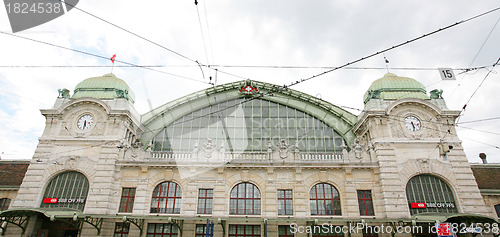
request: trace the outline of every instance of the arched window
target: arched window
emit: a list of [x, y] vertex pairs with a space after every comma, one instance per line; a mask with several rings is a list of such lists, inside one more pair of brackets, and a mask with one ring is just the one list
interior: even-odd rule
[[311, 215], [341, 215], [341, 211], [340, 198], [339, 194], [337, 190], [333, 185], [325, 183], [319, 183], [312, 187], [310, 194], [310, 201]]
[[231, 190], [230, 197], [230, 214], [243, 215], [260, 215], [261, 211], [261, 197], [259, 189], [255, 185], [251, 183], [245, 182], [246, 183], [241, 183], [237, 185]]
[[494, 207], [498, 218], [500, 218], [500, 204], [496, 204]]
[[180, 214], [181, 201], [182, 193], [181, 189], [179, 185], [173, 182], [168, 181], [160, 184], [154, 189], [152, 197], [151, 208], [151, 213], [159, 213], [176, 214]]
[[457, 213], [458, 211], [455, 202], [452, 190], [449, 187], [445, 182], [436, 176], [423, 174], [425, 175], [417, 175], [409, 180], [406, 187], [406, 193], [411, 214], [412, 215], [420, 213], [432, 212], [449, 213]]
[[231, 152], [244, 152], [248, 151], [259, 152], [267, 151], [269, 142], [276, 147], [282, 139], [288, 144], [297, 144], [300, 150], [304, 152], [338, 152], [342, 151], [343, 138], [329, 125], [317, 118], [301, 110], [285, 105], [262, 99], [254, 99], [247, 102], [244, 98], [240, 98], [213, 104], [207, 107], [196, 110], [181, 117], [160, 131], [153, 139], [153, 150], [169, 152], [191, 152], [193, 148], [199, 144], [204, 144], [209, 137], [215, 144], [224, 144], [226, 149]]
[[85, 205], [88, 192], [89, 188], [89, 184], [87, 178], [81, 173], [74, 171], [68, 171], [57, 175], [49, 182], [46, 188], [40, 207], [43, 208], [58, 208], [62, 207], [83, 210]]
[[2, 211], [7, 210], [10, 204], [11, 200], [12, 199], [7, 198], [3, 198], [1, 199], [0, 200], [0, 211]]

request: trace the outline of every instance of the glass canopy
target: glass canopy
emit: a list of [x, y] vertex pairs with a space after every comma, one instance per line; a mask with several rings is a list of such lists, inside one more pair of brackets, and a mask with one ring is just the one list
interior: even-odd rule
[[316, 118], [304, 112], [288, 106], [261, 99], [245, 100], [243, 97], [211, 105], [184, 115], [161, 130], [153, 139], [153, 150], [169, 152], [190, 152], [196, 147], [201, 148], [209, 139], [219, 148], [223, 146], [227, 152], [260, 152], [267, 151], [270, 146], [274, 151], [282, 139], [291, 147], [298, 145], [300, 152], [339, 152], [342, 148], [342, 137], [335, 132], [333, 128]]

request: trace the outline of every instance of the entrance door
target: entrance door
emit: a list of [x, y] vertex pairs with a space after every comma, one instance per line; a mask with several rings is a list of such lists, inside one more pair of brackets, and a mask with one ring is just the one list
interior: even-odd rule
[[40, 228], [37, 232], [37, 236], [42, 237], [77, 237], [78, 235], [78, 228], [68, 223], [69, 222], [73, 220], [69, 219], [68, 218], [67, 222], [63, 220], [50, 221], [50, 219], [45, 217], [46, 218], [43, 218], [42, 224]]

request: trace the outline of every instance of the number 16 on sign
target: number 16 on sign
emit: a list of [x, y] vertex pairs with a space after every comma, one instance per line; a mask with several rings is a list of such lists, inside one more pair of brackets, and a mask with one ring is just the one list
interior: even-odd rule
[[456, 80], [455, 76], [452, 69], [450, 68], [438, 68], [440, 75], [443, 81], [444, 80]]

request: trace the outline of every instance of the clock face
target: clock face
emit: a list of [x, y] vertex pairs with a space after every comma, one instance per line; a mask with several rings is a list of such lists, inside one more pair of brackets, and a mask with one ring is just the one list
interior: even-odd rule
[[93, 117], [89, 114], [87, 114], [80, 117], [77, 122], [77, 127], [82, 130], [84, 130], [88, 129], [92, 126], [93, 122]]
[[407, 129], [414, 132], [419, 131], [421, 128], [421, 123], [419, 119], [413, 116], [409, 116], [404, 119], [404, 124]]

